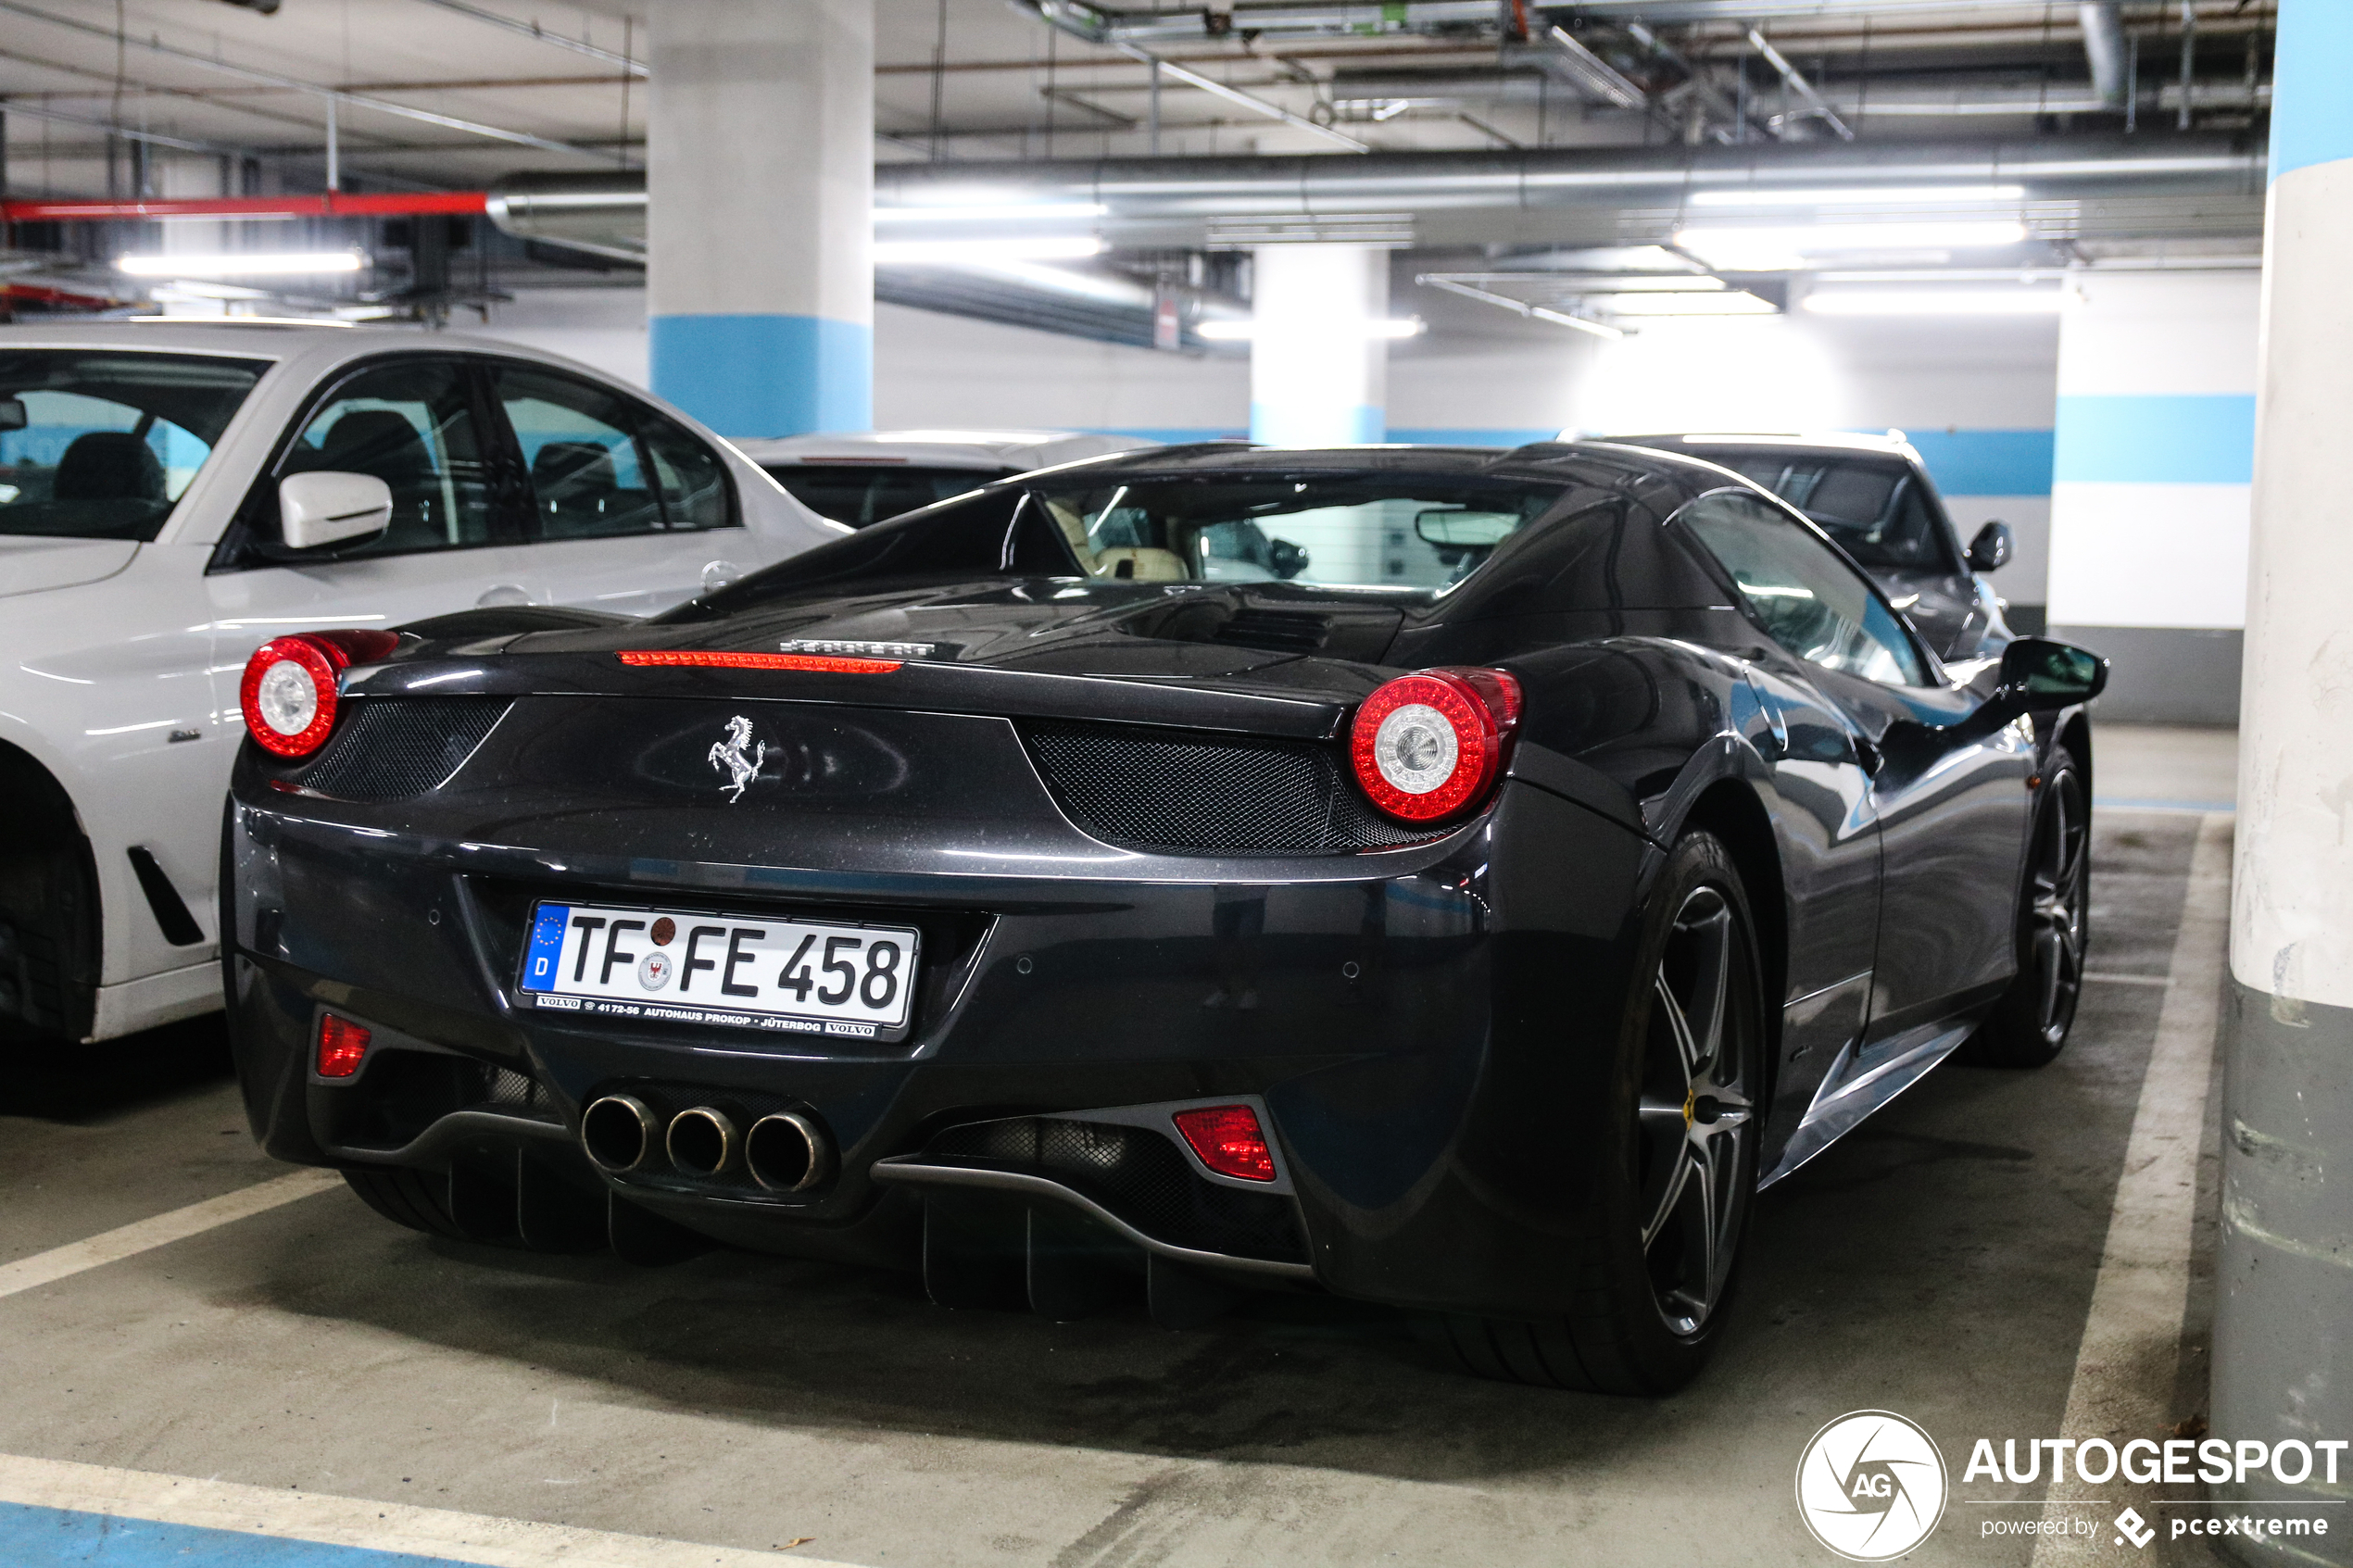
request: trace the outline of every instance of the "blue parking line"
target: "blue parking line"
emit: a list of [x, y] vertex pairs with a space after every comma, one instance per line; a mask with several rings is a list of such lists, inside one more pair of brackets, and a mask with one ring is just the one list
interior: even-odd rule
[[93, 1564], [99, 1568], [465, 1568], [452, 1560], [36, 1506], [0, 1503], [0, 1562], [10, 1568], [63, 1568]]

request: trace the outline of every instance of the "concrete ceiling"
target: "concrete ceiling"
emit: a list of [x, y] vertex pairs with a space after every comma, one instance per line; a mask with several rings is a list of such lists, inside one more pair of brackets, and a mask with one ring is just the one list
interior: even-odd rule
[[[157, 194], [220, 194], [222, 154], [257, 158], [271, 189], [319, 188], [331, 94], [345, 174], [388, 186], [474, 186], [514, 169], [588, 169], [642, 162], [645, 81], [646, 6], [534, 4], [532, 0], [283, 0], [274, 15], [216, 0], [6, 0], [0, 6], [0, 70], [10, 191], [18, 194], [107, 194], [108, 126], [161, 138], [149, 183]], [[2122, 115], [2048, 111], [2082, 101], [2089, 85], [2076, 4], [1876, 4], [1597, 0], [1579, 13], [1603, 19], [1583, 35], [1605, 51], [1635, 11], [1714, 19], [1658, 24], [1656, 34], [1710, 84], [1718, 137], [1733, 111], [1734, 74], [1746, 57], [1746, 138], [1829, 136], [1755, 54], [1745, 24], [1715, 13], [1762, 15], [1768, 38], [1863, 140], [2120, 130]], [[1661, 111], [1622, 108], [1565, 79], [1550, 57], [1501, 60], [1491, 28], [1443, 35], [1306, 36], [1252, 29], [1246, 2], [1229, 36], [1155, 39], [1165, 59], [1383, 151], [1658, 143], [1688, 129]], [[1150, 71], [1135, 58], [1055, 28], [1007, 0], [876, 0], [879, 158], [1029, 159], [1142, 156], [1150, 150]], [[2199, 0], [2194, 107], [2199, 130], [2259, 130], [2260, 91], [2275, 0]], [[1339, 153], [1328, 137], [1169, 79], [1161, 89], [1162, 154]], [[2120, 9], [2139, 45], [2142, 132], [2156, 138], [2176, 128], [2180, 6], [2140, 0]], [[1165, 13], [1189, 26], [1199, 10]]]

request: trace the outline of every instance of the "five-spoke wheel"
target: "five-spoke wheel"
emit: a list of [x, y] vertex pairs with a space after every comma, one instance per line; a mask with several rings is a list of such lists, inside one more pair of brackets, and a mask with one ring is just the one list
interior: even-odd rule
[[1742, 933], [1724, 889], [1704, 884], [1689, 892], [1673, 922], [1655, 975], [1637, 1120], [1640, 1131], [1640, 1241], [1658, 1312], [1672, 1333], [1694, 1335], [1708, 1322], [1728, 1282], [1753, 1180], [1755, 1135], [1752, 1050], [1745, 1049], [1735, 988], [1753, 983], [1745, 969]]

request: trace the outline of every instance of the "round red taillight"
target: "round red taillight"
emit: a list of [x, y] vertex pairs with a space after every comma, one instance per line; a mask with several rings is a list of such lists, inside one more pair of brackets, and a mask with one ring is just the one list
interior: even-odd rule
[[1359, 708], [1351, 731], [1351, 758], [1358, 783], [1374, 805], [1391, 817], [1412, 823], [1436, 823], [1481, 802], [1502, 770], [1522, 703], [1517, 681], [1506, 671], [1482, 669], [1435, 669], [1400, 677], [1376, 689]]
[[397, 645], [397, 635], [390, 632], [365, 630], [302, 633], [274, 639], [257, 649], [248, 660], [240, 687], [241, 709], [247, 730], [258, 745], [278, 757], [296, 759], [310, 756], [321, 746], [333, 728], [338, 703], [338, 673], [356, 661], [383, 658]]

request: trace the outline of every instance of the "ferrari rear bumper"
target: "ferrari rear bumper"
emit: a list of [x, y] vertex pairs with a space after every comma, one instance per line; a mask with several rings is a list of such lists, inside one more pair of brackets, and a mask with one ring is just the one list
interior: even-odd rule
[[[1373, 853], [1238, 859], [1118, 852], [1072, 831], [993, 837], [965, 872], [850, 870], [835, 824], [817, 856], [778, 838], [771, 864], [650, 858], [646, 822], [606, 819], [594, 832], [512, 796], [385, 809], [278, 791], [243, 769], [227, 822], [224, 923], [233, 1033], [254, 1132], [281, 1159], [355, 1169], [406, 1168], [448, 1183], [447, 1213], [472, 1233], [545, 1245], [609, 1243], [647, 1261], [711, 1243], [924, 1269], [935, 1293], [1069, 1308], [1122, 1273], [1141, 1276], [1172, 1321], [1227, 1286], [1298, 1285], [1404, 1304], [1524, 1314], [1557, 1311], [1574, 1287], [1546, 1241], [1576, 1223], [1591, 1190], [1582, 1115], [1598, 1101], [1617, 1020], [1646, 847], [1618, 825], [1540, 788], [1510, 784], [1489, 814], [1441, 839]], [[545, 1010], [519, 1003], [520, 965], [535, 902], [568, 897], [920, 929], [924, 960], [909, 1037], [887, 1045]], [[817, 1129], [827, 1170], [802, 1191], [763, 1185], [739, 1159], [600, 1168], [582, 1149], [582, 1110], [625, 1094], [664, 1129], [685, 1110], [711, 1110], [738, 1132], [786, 1112]], [[1168, 1121], [1172, 1107], [1251, 1105], [1274, 1148], [1278, 1179], [1252, 1184], [1208, 1171]], [[317, 1035], [329, 1012], [371, 1032], [359, 1071], [333, 1080], [318, 1073]], [[954, 845], [900, 840], [866, 862], [943, 865]]]

